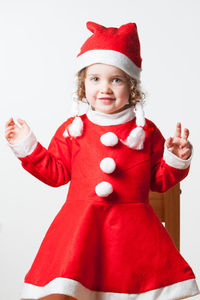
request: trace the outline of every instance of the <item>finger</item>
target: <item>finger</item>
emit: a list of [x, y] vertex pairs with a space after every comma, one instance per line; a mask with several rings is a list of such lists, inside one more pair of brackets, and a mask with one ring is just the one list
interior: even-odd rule
[[182, 139], [180, 143], [180, 147], [181, 149], [186, 148], [191, 149], [192, 147], [192, 146], [188, 140], [184, 140]]
[[14, 131], [11, 127], [10, 129], [5, 131], [5, 135], [6, 134], [14, 133]]
[[14, 125], [11, 125], [7, 127], [6, 126], [5, 131], [7, 130], [14, 129]]
[[182, 138], [185, 140], [187, 140], [189, 135], [189, 130], [186, 128], [184, 128], [184, 130]]
[[21, 126], [26, 123], [23, 119], [18, 118], [17, 120], [18, 122]]
[[6, 134], [5, 137], [7, 140], [10, 140], [12, 137], [13, 139], [14, 133], [10, 132]]
[[12, 117], [6, 122], [5, 127], [12, 125], [16, 124], [15, 123]]
[[175, 137], [179, 137], [180, 139], [181, 135], [181, 124], [179, 121], [176, 126]]
[[29, 127], [25, 120], [19, 119], [17, 119], [18, 122], [21, 127], [24, 127], [29, 128]]
[[25, 121], [21, 119], [15, 119], [15, 123], [13, 124], [15, 124], [15, 128], [18, 130], [21, 129], [21, 128], [23, 125]]
[[181, 152], [181, 155], [180, 155], [182, 159], [188, 159], [189, 158], [191, 154], [191, 150], [189, 149], [185, 150], [182, 154]]
[[6, 133], [10, 132], [14, 130], [14, 126], [10, 126], [5, 129], [5, 133]]
[[170, 137], [166, 140], [166, 144], [167, 148], [169, 148], [173, 146], [173, 139], [174, 138]]

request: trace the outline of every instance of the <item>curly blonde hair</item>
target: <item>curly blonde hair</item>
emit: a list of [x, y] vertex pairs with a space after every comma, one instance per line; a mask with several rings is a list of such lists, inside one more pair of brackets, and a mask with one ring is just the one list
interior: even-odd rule
[[[128, 82], [129, 88], [130, 89], [129, 102], [128, 106], [135, 106], [136, 104], [136, 103], [140, 102], [144, 103], [145, 95], [143, 91], [142, 91], [138, 81], [134, 78], [130, 76], [124, 72], [126, 78]], [[77, 87], [76, 94], [79, 101], [83, 101], [81, 100], [85, 98], [85, 83], [86, 71], [87, 67], [84, 68], [78, 72], [77, 77]]]

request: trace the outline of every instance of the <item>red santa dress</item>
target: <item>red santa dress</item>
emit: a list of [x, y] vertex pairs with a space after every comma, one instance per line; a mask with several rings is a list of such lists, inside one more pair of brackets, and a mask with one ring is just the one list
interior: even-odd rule
[[[156, 215], [148, 201], [149, 190], [164, 192], [180, 181], [188, 174], [189, 162], [181, 160], [164, 148], [165, 141], [157, 126], [146, 118], [144, 149], [134, 150], [123, 143], [131, 131], [136, 125], [134, 116], [130, 117], [130, 108], [120, 113], [108, 115], [92, 111], [80, 116], [84, 126], [82, 135], [76, 138], [63, 136], [67, 122], [60, 126], [53, 137], [47, 150], [38, 141], [30, 154], [19, 157], [25, 169], [40, 180], [53, 187], [58, 187], [71, 181], [66, 201], [53, 221], [44, 238], [34, 261], [25, 278], [24, 287], [21, 298], [36, 299], [52, 294], [61, 294], [70, 295], [80, 300], [167, 300], [182, 299], [199, 293], [194, 274], [191, 268], [178, 251], [168, 233]], [[26, 149], [35, 142], [31, 132], [26, 142]]]

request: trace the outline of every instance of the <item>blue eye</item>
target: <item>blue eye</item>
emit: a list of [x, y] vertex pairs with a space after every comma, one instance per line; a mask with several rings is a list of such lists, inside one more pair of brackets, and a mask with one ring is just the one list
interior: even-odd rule
[[96, 80], [97, 82], [99, 78], [97, 77], [92, 77], [91, 80], [96, 82]]
[[118, 83], [122, 82], [122, 80], [118, 78], [114, 78], [113, 81], [114, 82]]

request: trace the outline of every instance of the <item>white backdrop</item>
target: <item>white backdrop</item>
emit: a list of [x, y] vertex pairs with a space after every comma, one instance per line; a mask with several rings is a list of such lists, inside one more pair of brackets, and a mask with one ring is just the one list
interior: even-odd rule
[[51, 188], [35, 179], [25, 171], [6, 144], [4, 138], [4, 124], [11, 116], [24, 118], [28, 123], [43, 146], [47, 147], [53, 134], [60, 124], [68, 118], [71, 102], [71, 95], [73, 66], [72, 61], [78, 53], [81, 45], [90, 34], [85, 25], [86, 21], [93, 21], [108, 26], [118, 26], [130, 22], [137, 22], [141, 45], [141, 52], [143, 60], [142, 84], [147, 96], [145, 108], [147, 117], [154, 121], [166, 138], [174, 133], [177, 121], [181, 121], [184, 127], [188, 127], [191, 133], [190, 139], [194, 147], [194, 155], [189, 176], [181, 184], [182, 191], [181, 202], [181, 253], [193, 269], [200, 286], [200, 247], [199, 232], [200, 224], [199, 177], [200, 155], [199, 134], [200, 128], [199, 121], [199, 77], [200, 61], [199, 57], [200, 49], [199, 37], [200, 31], [200, 0], [172, 0], [154, 1], [136, 0], [110, 1], [104, 0], [98, 1], [37, 0], [31, 1], [23, 0], [19, 1], [1, 0], [0, 5], [0, 155], [1, 176], [0, 201], [0, 299], [13, 300], [19, 299], [25, 273], [27, 272], [35, 256], [44, 235], [54, 217], [64, 202], [66, 197], [67, 186], [59, 188]]

